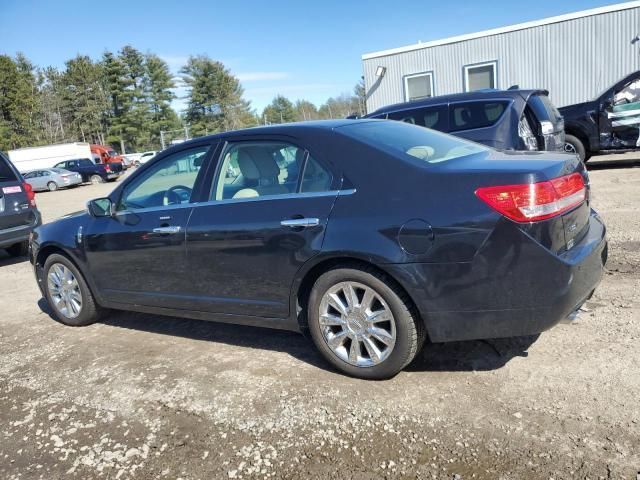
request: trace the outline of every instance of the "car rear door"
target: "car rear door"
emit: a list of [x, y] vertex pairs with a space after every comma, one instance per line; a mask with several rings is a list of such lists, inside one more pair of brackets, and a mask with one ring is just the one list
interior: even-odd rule
[[26, 227], [33, 224], [35, 215], [29, 204], [29, 199], [21, 178], [17, 171], [10, 165], [9, 161], [0, 153], [0, 240], [2, 240], [2, 234], [8, 234], [6, 230], [11, 231]]
[[305, 262], [320, 252], [330, 213], [336, 199], [342, 177], [327, 164], [320, 161], [302, 145], [292, 142], [290, 138], [256, 137], [227, 142], [221, 152], [208, 201], [195, 206], [187, 227], [187, 253], [192, 295], [192, 309], [216, 313], [278, 318], [286, 318], [289, 314], [290, 289], [296, 273]]

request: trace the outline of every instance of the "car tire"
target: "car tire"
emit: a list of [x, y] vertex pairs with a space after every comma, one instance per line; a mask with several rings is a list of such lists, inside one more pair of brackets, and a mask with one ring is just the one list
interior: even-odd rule
[[[381, 380], [393, 377], [409, 364], [424, 344], [426, 333], [424, 326], [407, 294], [391, 279], [373, 268], [335, 268], [324, 273], [316, 280], [309, 297], [307, 314], [309, 330], [315, 345], [326, 360], [339, 370], [351, 376], [364, 379]], [[349, 307], [342, 313], [332, 305], [334, 295], [341, 299], [342, 307]], [[347, 300], [347, 292], [355, 292], [356, 300]], [[333, 323], [339, 316], [340, 322]], [[353, 355], [354, 341], [356, 345]]]
[[24, 257], [28, 255], [28, 249], [29, 245], [27, 240], [19, 243], [10, 246], [10, 247], [6, 248], [6, 252], [12, 257]]
[[[45, 261], [43, 269], [43, 282], [45, 297], [54, 315], [61, 323], [71, 326], [85, 326], [94, 323], [100, 319], [105, 311], [96, 302], [82, 274], [68, 258], [59, 254], [51, 254]], [[62, 286], [67, 286], [63, 292]]]
[[58, 189], [58, 185], [54, 182], [52, 181], [47, 184], [47, 186], [48, 190], [54, 192], [52, 191], [56, 191]]
[[586, 162], [589, 158], [584, 145], [581, 140], [576, 137], [572, 135], [567, 134], [565, 137], [565, 142], [564, 151], [567, 153], [575, 153], [582, 162]]
[[92, 184], [98, 184], [103, 183], [106, 181], [99, 175], [95, 174], [90, 176], [90, 180]]

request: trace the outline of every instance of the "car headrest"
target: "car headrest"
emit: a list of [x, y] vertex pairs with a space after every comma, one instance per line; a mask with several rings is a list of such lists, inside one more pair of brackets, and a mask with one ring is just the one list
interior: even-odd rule
[[280, 169], [275, 159], [271, 153], [264, 148], [260, 147], [246, 147], [246, 149], [253, 160], [256, 167], [260, 174], [260, 178], [273, 179], [279, 175]]
[[246, 149], [238, 149], [238, 166], [244, 178], [250, 180], [258, 180], [260, 177], [260, 172], [253, 158]]

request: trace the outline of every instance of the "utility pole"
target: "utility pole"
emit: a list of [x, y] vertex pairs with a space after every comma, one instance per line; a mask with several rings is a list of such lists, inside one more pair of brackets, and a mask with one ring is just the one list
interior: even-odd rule
[[161, 149], [164, 150], [165, 148], [164, 132], [161, 129], [160, 131]]
[[188, 140], [189, 140], [189, 134], [188, 127], [185, 123], [184, 129], [185, 135], [185, 141]]

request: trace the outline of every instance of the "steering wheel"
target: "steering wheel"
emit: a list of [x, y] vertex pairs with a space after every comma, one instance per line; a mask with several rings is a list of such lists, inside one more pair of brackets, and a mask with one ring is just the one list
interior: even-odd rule
[[163, 199], [163, 205], [179, 204], [189, 200], [193, 189], [183, 185], [176, 185], [171, 187], [164, 192]]

